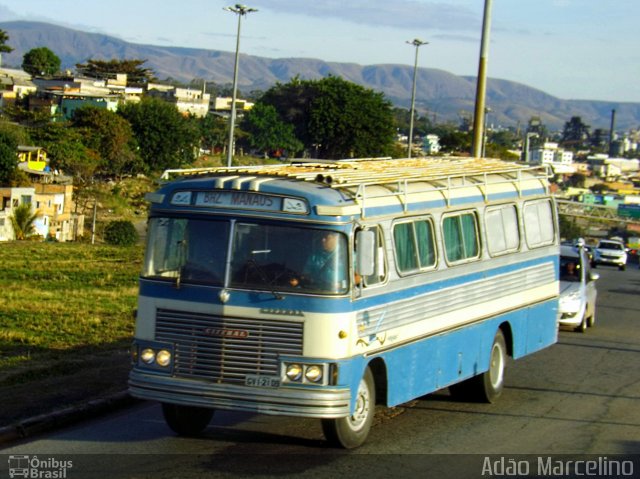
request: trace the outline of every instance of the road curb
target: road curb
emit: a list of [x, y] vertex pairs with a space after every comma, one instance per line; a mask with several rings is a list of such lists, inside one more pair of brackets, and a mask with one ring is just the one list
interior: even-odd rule
[[0, 428], [0, 445], [3, 445], [57, 428], [70, 425], [79, 421], [95, 417], [96, 415], [115, 410], [119, 408], [139, 402], [140, 401], [130, 396], [127, 390], [99, 399], [93, 400], [77, 405], [28, 418], [11, 425]]

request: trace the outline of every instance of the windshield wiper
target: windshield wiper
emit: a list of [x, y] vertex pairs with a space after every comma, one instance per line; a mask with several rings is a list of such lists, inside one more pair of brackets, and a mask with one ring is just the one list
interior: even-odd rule
[[[276, 300], [281, 300], [285, 297], [280, 293], [278, 293], [272, 285], [272, 281], [269, 281], [268, 277], [266, 273], [260, 265], [255, 259], [251, 258], [247, 260], [247, 264], [252, 266], [258, 274], [263, 283], [267, 286], [269, 290]], [[252, 253], [263, 253], [266, 251], [252, 251]]]

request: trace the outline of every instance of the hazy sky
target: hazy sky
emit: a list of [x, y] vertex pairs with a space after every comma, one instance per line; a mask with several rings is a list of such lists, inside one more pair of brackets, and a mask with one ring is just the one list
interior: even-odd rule
[[[430, 43], [419, 49], [419, 66], [440, 69], [462, 75], [477, 75], [484, 0], [246, 0], [248, 6], [259, 9], [242, 19], [241, 53], [273, 58], [302, 57], [365, 65], [380, 64], [413, 64], [415, 49], [404, 42], [417, 38]], [[518, 81], [564, 99], [580, 99], [640, 102], [640, 8], [637, 0], [493, 0], [491, 42], [488, 58], [488, 77]], [[235, 3], [220, 0], [0, 0], [0, 21], [21, 19], [45, 21], [87, 31], [109, 34], [131, 42], [235, 51], [237, 16], [222, 9]]]

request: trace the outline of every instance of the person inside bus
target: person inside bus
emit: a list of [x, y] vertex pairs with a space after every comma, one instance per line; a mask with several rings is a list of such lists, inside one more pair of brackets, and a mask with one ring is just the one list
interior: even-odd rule
[[319, 247], [309, 256], [303, 269], [302, 278], [302, 284], [307, 285], [312, 289], [318, 289], [331, 292], [344, 292], [347, 287], [347, 276], [346, 253], [344, 240], [338, 232], [327, 232], [322, 235]]

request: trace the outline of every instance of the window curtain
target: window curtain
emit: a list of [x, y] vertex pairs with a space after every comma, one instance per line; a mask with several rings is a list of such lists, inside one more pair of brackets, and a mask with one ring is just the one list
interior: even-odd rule
[[398, 270], [404, 272], [417, 269], [417, 256], [415, 246], [412, 223], [403, 223], [395, 225], [394, 229], [394, 238]]
[[424, 268], [435, 264], [435, 253], [432, 224], [427, 221], [419, 221], [415, 223], [415, 229], [419, 253], [420, 266]]

